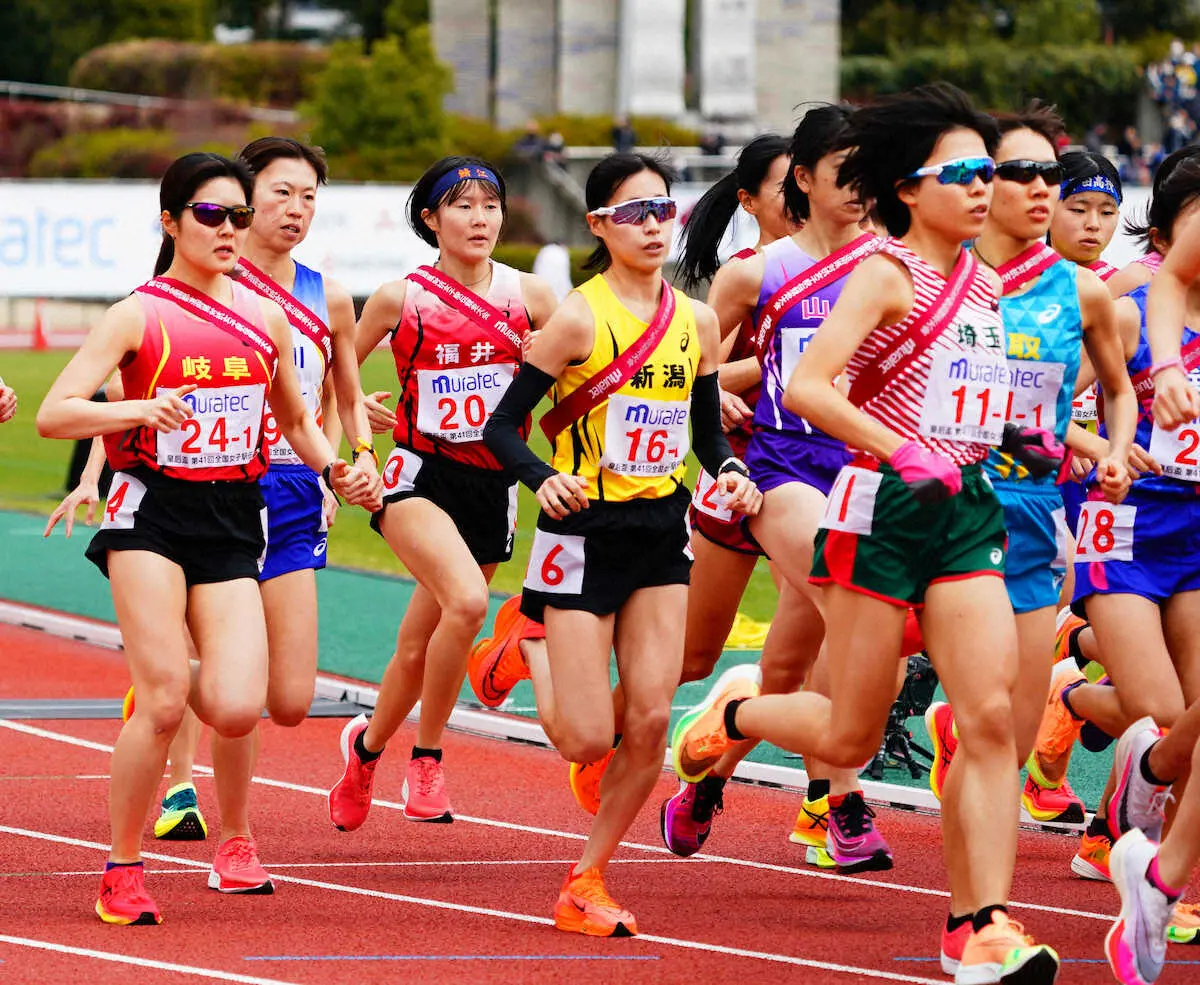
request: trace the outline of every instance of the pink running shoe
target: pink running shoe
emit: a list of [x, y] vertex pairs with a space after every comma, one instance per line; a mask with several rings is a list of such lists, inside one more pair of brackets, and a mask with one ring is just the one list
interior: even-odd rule
[[368, 719], [365, 714], [361, 714], [345, 725], [340, 738], [340, 746], [345, 764], [344, 774], [328, 795], [330, 818], [335, 827], [342, 831], [353, 831], [364, 823], [371, 805], [374, 774], [380, 757], [364, 763], [355, 750], [356, 739], [367, 729]]
[[254, 840], [248, 837], [236, 836], [228, 839], [218, 848], [208, 880], [208, 887], [223, 893], [258, 894], [271, 894], [275, 891], [270, 877], [259, 861]]
[[953, 976], [957, 973], [967, 941], [971, 935], [973, 928], [972, 920], [968, 919], [953, 931], [947, 930], [944, 924], [942, 930], [940, 954], [940, 963], [943, 974]]
[[144, 869], [142, 865], [122, 865], [105, 871], [102, 876], [101, 892], [95, 906], [97, 914], [104, 923], [120, 925], [156, 925], [162, 923], [162, 917], [154, 901], [145, 890]]
[[442, 763], [429, 755], [410, 759], [402, 791], [405, 817], [418, 821], [440, 823], [449, 823], [454, 820], [446, 787]]
[[888, 845], [873, 825], [874, 812], [865, 802], [860, 791], [853, 791], [842, 798], [840, 804], [834, 805], [835, 798], [831, 796], [826, 840], [827, 850], [837, 865], [840, 872], [847, 873], [870, 871], [885, 871], [893, 868], [893, 859]]
[[713, 816], [723, 811], [723, 791], [726, 779], [710, 774], [696, 784], [681, 782], [679, 792], [662, 803], [660, 810], [660, 823], [664, 843], [672, 853], [682, 857], [688, 857], [698, 852], [710, 834]]

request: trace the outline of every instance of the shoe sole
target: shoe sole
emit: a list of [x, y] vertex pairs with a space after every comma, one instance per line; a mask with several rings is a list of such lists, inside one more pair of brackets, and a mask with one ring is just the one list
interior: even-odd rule
[[943, 974], [952, 977], [956, 976], [960, 964], [959, 960], [950, 957], [943, 952], [940, 955], [940, 966]]
[[1011, 969], [1000, 977], [1001, 985], [1052, 985], [1057, 977], [1060, 969], [1060, 965], [1056, 955], [1048, 948], [1040, 948], [1019, 967]]
[[556, 913], [554, 924], [557, 929], [566, 932], [606, 938], [623, 938], [637, 936], [636, 923], [631, 929], [623, 922], [618, 922], [612, 927], [595, 925], [585, 918], [580, 920], [567, 920], [560, 918]]
[[1111, 883], [1111, 876], [1087, 860], [1081, 858], [1077, 855], [1071, 860], [1071, 871], [1077, 876], [1084, 879]]
[[1029, 802], [1022, 798], [1022, 806], [1032, 819], [1038, 823], [1055, 824], [1070, 824], [1079, 825], [1085, 823], [1086, 816], [1082, 807], [1076, 803], [1071, 804], [1066, 810], [1057, 815], [1034, 810]]
[[95, 908], [97, 915], [104, 923], [114, 926], [158, 926], [162, 921], [161, 916], [145, 910], [135, 920], [108, 913], [103, 907], [100, 901], [97, 901]]
[[814, 845], [794, 832], [789, 834], [788, 839], [790, 843], [803, 846], [806, 848], [805, 863], [824, 869], [835, 868], [837, 863], [832, 858], [824, 847]]
[[[729, 684], [736, 680], [758, 680], [745, 672], [744, 666], [736, 666], [724, 672], [716, 681], [702, 700], [681, 718], [673, 732], [671, 745], [673, 764], [678, 777], [684, 782], [695, 783], [706, 777], [720, 757], [715, 758], [712, 763], [697, 775], [689, 775], [684, 772], [681, 761], [683, 743], [679, 741], [691, 726], [708, 712]], [[730, 740], [729, 746], [736, 744]]]
[[840, 874], [851, 874], [875, 871], [888, 871], [894, 868], [893, 858], [886, 852], [880, 850], [873, 853], [869, 858], [859, 859], [843, 863], [837, 860], [836, 856], [830, 855]]
[[208, 888], [224, 894], [257, 895], [272, 895], [274, 891], [273, 882], [269, 879], [264, 883], [255, 886], [235, 887], [222, 887], [220, 877], [214, 870], [210, 870], [208, 881]]
[[204, 841], [207, 836], [207, 828], [200, 814], [195, 809], [187, 809], [179, 815], [173, 816], [163, 815], [155, 823], [154, 834], [156, 839], [167, 841]]
[[[702, 841], [694, 848], [688, 851], [683, 851], [673, 843], [668, 834], [667, 821], [667, 809], [670, 801], [666, 800], [660, 806], [660, 831], [664, 845], [670, 852], [678, 857], [687, 858], [699, 852], [702, 845]], [[676, 795], [689, 785], [681, 781], [680, 790]]]
[[427, 816], [411, 814], [405, 808], [402, 812], [404, 817], [409, 820], [422, 823], [441, 823], [448, 824], [453, 822], [454, 818], [451, 812], [447, 812], [437, 815], [431, 816]]

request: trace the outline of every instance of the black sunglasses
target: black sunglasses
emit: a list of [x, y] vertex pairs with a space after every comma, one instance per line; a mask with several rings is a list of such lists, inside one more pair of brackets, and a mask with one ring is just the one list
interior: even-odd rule
[[1002, 162], [996, 165], [995, 177], [1022, 184], [1030, 184], [1040, 176], [1047, 185], [1060, 185], [1065, 178], [1065, 170], [1062, 164], [1056, 161], [1039, 161], [1021, 159]]
[[196, 220], [204, 226], [215, 228], [220, 227], [228, 217], [235, 229], [243, 230], [249, 228], [253, 220], [255, 209], [248, 205], [228, 207], [213, 203], [197, 202], [189, 202], [184, 207], [191, 210]]

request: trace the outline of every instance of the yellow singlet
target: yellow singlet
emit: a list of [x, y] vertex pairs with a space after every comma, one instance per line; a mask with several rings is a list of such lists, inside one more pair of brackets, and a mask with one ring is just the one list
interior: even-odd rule
[[[701, 354], [693, 307], [687, 295], [675, 289], [676, 311], [664, 337], [638, 373], [602, 403], [555, 437], [551, 463], [557, 471], [587, 478], [587, 494], [590, 500], [610, 502], [667, 497], [685, 483], [685, 460], [690, 443], [689, 420], [691, 390]], [[550, 393], [555, 404], [610, 364], [645, 332], [647, 325], [624, 306], [601, 274], [577, 288], [593, 312], [595, 329], [593, 350], [585, 362], [568, 367], [559, 377]]]

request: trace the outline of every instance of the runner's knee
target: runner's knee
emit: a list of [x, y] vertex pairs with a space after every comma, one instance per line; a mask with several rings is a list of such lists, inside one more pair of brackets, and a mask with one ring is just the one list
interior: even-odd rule
[[479, 587], [474, 590], [460, 590], [453, 593], [452, 597], [441, 604], [441, 623], [455, 625], [475, 636], [482, 627], [487, 616], [488, 606], [488, 597], [486, 584], [481, 581]]
[[666, 746], [670, 720], [670, 709], [668, 705], [651, 709], [631, 709], [626, 712], [622, 733], [622, 746], [628, 746], [628, 752], [641, 756], [661, 758]]
[[232, 739], [243, 737], [253, 731], [261, 716], [262, 706], [242, 700], [227, 700], [209, 711], [208, 724], [222, 737]]
[[1005, 692], [997, 691], [963, 708], [955, 707], [955, 723], [960, 742], [966, 747], [983, 751], [1011, 750], [1015, 742], [1014, 721], [1010, 695]]
[[178, 731], [187, 710], [190, 686], [190, 681], [186, 676], [178, 679], [162, 683], [154, 687], [142, 687], [137, 689], [135, 696], [135, 713], [148, 719], [155, 733], [172, 736]]

